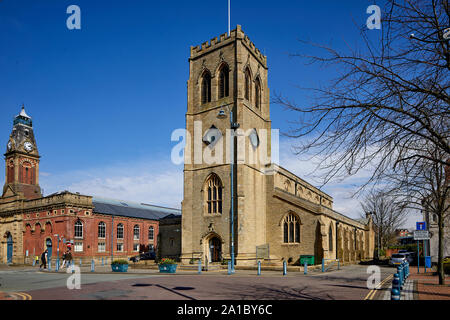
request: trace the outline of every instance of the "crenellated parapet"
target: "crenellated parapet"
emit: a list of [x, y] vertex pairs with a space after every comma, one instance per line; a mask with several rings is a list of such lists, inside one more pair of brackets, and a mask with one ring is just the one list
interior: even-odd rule
[[230, 31], [230, 35], [227, 33], [222, 34], [218, 37], [216, 37], [197, 46], [191, 46], [190, 50], [191, 54], [190, 59], [195, 59], [201, 56], [210, 52], [218, 49], [234, 41], [239, 40], [246, 46], [263, 65], [267, 68], [267, 57], [261, 53], [261, 52], [243, 31], [240, 25], [237, 25], [236, 29]]

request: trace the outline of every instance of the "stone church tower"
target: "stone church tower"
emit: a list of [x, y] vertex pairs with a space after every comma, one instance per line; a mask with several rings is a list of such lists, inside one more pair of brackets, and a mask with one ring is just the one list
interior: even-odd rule
[[[189, 59], [190, 69], [188, 84], [188, 106], [186, 116], [186, 125], [187, 135], [185, 153], [184, 182], [184, 199], [182, 205], [182, 261], [186, 263], [193, 258], [202, 258], [203, 261], [214, 262], [230, 258], [231, 229], [230, 218], [232, 195], [234, 207], [234, 242], [236, 265], [248, 259], [254, 259], [256, 247], [265, 243], [266, 179], [263, 173], [270, 161], [270, 132], [271, 126], [269, 104], [269, 94], [267, 74], [267, 60], [243, 32], [239, 24], [235, 30], [196, 47], [191, 47], [191, 55]], [[235, 163], [233, 173], [233, 195], [231, 193], [231, 163], [234, 159]], [[236, 129], [236, 138], [233, 143], [231, 128]], [[233, 157], [230, 149], [233, 144]]]
[[7, 150], [5, 154], [6, 168], [6, 175], [5, 184], [3, 190], [2, 198], [14, 196], [19, 196], [20, 198], [33, 199], [43, 197], [39, 185], [39, 161], [40, 157], [38, 152], [34, 135], [31, 117], [26, 114], [24, 107], [22, 107], [21, 113], [14, 118], [13, 127], [7, 146]]

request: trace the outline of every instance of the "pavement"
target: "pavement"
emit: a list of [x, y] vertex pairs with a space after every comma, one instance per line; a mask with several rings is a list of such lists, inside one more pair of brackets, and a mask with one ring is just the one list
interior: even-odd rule
[[[40, 270], [36, 267], [6, 268], [0, 268], [0, 289], [5, 299], [62, 300], [363, 300], [372, 291], [367, 288], [368, 276], [368, 266], [356, 265], [347, 265], [338, 270], [323, 273], [318, 270], [312, 270], [307, 274], [289, 271], [284, 276], [281, 271], [272, 271], [262, 270], [262, 274], [258, 276], [255, 270], [236, 270], [236, 274], [228, 275], [226, 270], [219, 269], [198, 274], [196, 270], [177, 270], [177, 274], [161, 274], [155, 269], [140, 269], [130, 266], [127, 273], [115, 273], [111, 272], [110, 266], [97, 266], [94, 272], [90, 272], [90, 266], [82, 266], [80, 277], [80, 289], [70, 290], [67, 284], [72, 274], [62, 270], [58, 272]], [[392, 275], [394, 269], [381, 267], [381, 279], [383, 280]]]
[[[422, 266], [419, 273], [416, 266], [410, 266], [410, 274], [405, 283], [401, 292], [400, 300], [450, 300], [450, 276], [446, 276], [445, 280], [446, 284], [442, 285], [439, 285], [439, 281], [436, 272], [436, 268], [428, 269], [426, 273]], [[391, 300], [392, 277], [378, 292], [374, 300]]]

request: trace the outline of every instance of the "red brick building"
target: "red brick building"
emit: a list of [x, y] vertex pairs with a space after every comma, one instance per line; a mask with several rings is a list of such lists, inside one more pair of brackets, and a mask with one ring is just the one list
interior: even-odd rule
[[108, 258], [126, 258], [149, 250], [153, 250], [158, 246], [159, 220], [169, 215], [181, 215], [180, 210], [133, 202], [98, 198], [86, 195], [76, 194], [66, 191], [53, 194], [44, 197], [39, 186], [39, 164], [40, 158], [35, 141], [31, 119], [23, 109], [15, 119], [12, 133], [8, 142], [5, 156], [6, 164], [6, 177], [0, 204], [0, 263], [31, 263], [33, 257], [48, 249], [54, 262], [59, 251], [61, 257], [63, 251], [70, 248], [75, 261]]

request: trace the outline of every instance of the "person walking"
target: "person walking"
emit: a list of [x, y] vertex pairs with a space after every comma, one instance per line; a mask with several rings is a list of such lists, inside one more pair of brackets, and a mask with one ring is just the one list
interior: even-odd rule
[[47, 249], [42, 253], [41, 258], [41, 260], [40, 271], [42, 268], [43, 265], [45, 270], [46, 269], [47, 259], [47, 254], [48, 250]]
[[36, 255], [35, 258], [35, 265], [38, 266], [39, 266], [39, 256]]
[[64, 252], [62, 256], [62, 262], [63, 260], [61, 268], [64, 268], [64, 266], [66, 262], [67, 256], [67, 252]]
[[67, 262], [66, 266], [68, 269], [71, 265], [72, 261], [72, 255], [70, 250], [68, 250], [66, 254], [66, 262]]

